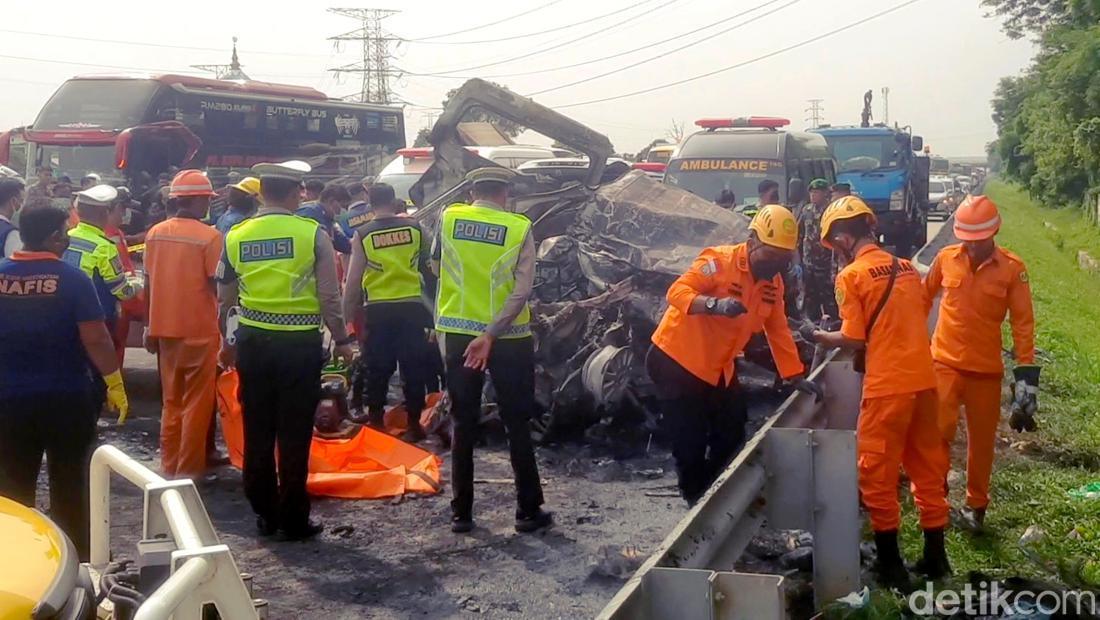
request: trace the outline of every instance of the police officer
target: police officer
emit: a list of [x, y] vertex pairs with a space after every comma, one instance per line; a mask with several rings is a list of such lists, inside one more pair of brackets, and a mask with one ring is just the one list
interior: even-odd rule
[[141, 291], [142, 285], [137, 279], [128, 277], [116, 244], [106, 235], [105, 228], [108, 223], [109, 213], [117, 197], [117, 190], [110, 185], [100, 184], [77, 193], [77, 211], [80, 221], [69, 233], [70, 242], [63, 258], [69, 264], [79, 268], [91, 278], [99, 296], [108, 329], [114, 334], [119, 314], [118, 302], [135, 298]]
[[[314, 414], [320, 398], [320, 379], [323, 360], [322, 323], [332, 333], [336, 356], [350, 361], [352, 355], [341, 309], [335, 255], [330, 238], [315, 221], [293, 215], [299, 205], [302, 178], [311, 170], [306, 162], [292, 161], [279, 164], [258, 164], [251, 170], [260, 180], [263, 205], [256, 215], [233, 228], [227, 236], [219, 276], [219, 294], [223, 318], [239, 305], [239, 329], [227, 325], [221, 358], [224, 366], [236, 364], [239, 374], [245, 445], [243, 476], [246, 494], [257, 517], [257, 526], [260, 536], [279, 534], [285, 540], [307, 539], [323, 531], [321, 524], [309, 520], [310, 506], [306, 485]], [[276, 443], [278, 447], [278, 468], [275, 462]]]
[[87, 470], [96, 438], [96, 420], [103, 402], [103, 393], [94, 385], [102, 379], [108, 386], [107, 401], [119, 413], [120, 424], [129, 409], [119, 367], [95, 289], [82, 271], [59, 260], [69, 241], [66, 231], [67, 212], [53, 207], [40, 207], [23, 212], [21, 222], [25, 248], [0, 263], [0, 340], [0, 430], [0, 494], [29, 506], [35, 506], [36, 484], [44, 452], [48, 458], [51, 515], [73, 541], [81, 560], [87, 560], [89, 527]]
[[552, 515], [542, 510], [543, 495], [528, 423], [534, 407], [534, 364], [528, 300], [534, 281], [535, 246], [531, 233], [531, 222], [525, 217], [506, 211], [510, 181], [517, 173], [499, 166], [473, 169], [465, 177], [472, 187], [473, 204], [453, 204], [443, 211], [433, 255], [433, 268], [440, 277], [436, 311], [436, 330], [443, 335], [445, 363], [454, 424], [452, 448], [453, 467], [452, 531], [461, 533], [473, 530], [473, 450], [476, 439], [485, 370], [491, 374], [508, 437], [517, 493], [516, 532], [533, 532], [552, 525]]
[[825, 314], [835, 319], [838, 315], [834, 292], [835, 269], [832, 252], [820, 244], [821, 217], [831, 201], [829, 183], [824, 179], [818, 178], [810, 182], [809, 189], [810, 202], [802, 207], [799, 217], [799, 248], [802, 266], [803, 315], [808, 319], [817, 323]]
[[404, 205], [396, 200], [393, 188], [386, 184], [376, 184], [370, 188], [370, 205], [374, 218], [354, 232], [352, 244], [353, 249], [344, 296], [345, 316], [356, 316], [367, 301], [361, 325], [365, 336], [363, 352], [366, 363], [366, 402], [371, 426], [381, 430], [389, 382], [399, 363], [404, 381], [405, 407], [408, 413], [408, 429], [403, 439], [414, 443], [425, 438], [419, 420], [425, 404], [425, 382], [421, 350], [427, 343], [426, 330], [431, 329], [431, 317], [423, 298], [422, 274], [431, 286], [435, 278], [430, 269], [428, 246], [423, 242], [420, 226], [404, 214]]

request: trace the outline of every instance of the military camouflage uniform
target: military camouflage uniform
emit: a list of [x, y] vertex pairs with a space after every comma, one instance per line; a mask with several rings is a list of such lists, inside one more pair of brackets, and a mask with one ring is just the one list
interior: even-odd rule
[[834, 283], [836, 270], [832, 252], [820, 244], [821, 216], [827, 205], [819, 208], [810, 203], [803, 206], [799, 214], [800, 252], [802, 268], [803, 316], [817, 322], [824, 314], [836, 319], [839, 315], [834, 293]]

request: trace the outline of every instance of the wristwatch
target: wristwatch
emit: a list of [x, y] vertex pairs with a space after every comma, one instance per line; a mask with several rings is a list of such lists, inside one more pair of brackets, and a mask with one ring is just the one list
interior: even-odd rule
[[713, 312], [716, 308], [718, 300], [714, 297], [708, 297], [705, 302], [705, 307], [709, 312]]

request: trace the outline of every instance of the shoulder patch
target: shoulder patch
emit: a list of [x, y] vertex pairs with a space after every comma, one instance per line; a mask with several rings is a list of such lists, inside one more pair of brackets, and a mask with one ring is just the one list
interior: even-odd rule
[[835, 298], [838, 306], [842, 306], [845, 302], [846, 296], [843, 288], [839, 287], [835, 287]]
[[116, 254], [110, 258], [110, 265], [114, 272], [114, 273], [119, 275], [124, 273], [124, 268], [120, 256]]
[[701, 269], [702, 274], [706, 276], [710, 277], [714, 276], [717, 272], [717, 265], [715, 259], [707, 259], [703, 265]]
[[1019, 274], [1019, 278], [1021, 282], [1026, 283], [1030, 282], [1029, 281], [1029, 276], [1027, 271], [1026, 270], [1022, 270]]

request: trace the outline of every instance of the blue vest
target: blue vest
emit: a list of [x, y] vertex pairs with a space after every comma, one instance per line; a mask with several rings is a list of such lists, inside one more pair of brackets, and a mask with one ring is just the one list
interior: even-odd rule
[[18, 230], [11, 222], [4, 220], [0, 220], [0, 254], [2, 254], [4, 248], [8, 237], [12, 232]]

